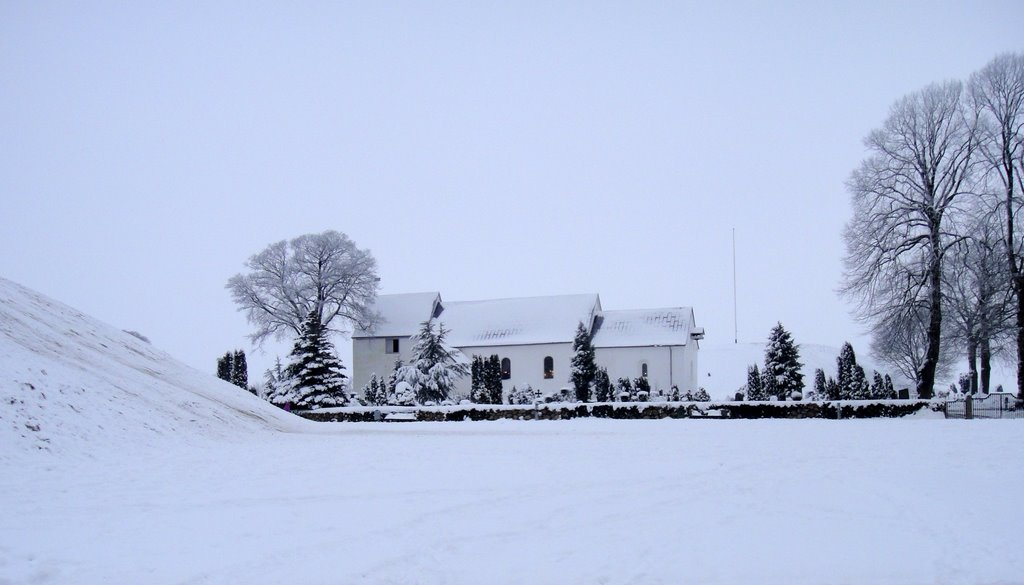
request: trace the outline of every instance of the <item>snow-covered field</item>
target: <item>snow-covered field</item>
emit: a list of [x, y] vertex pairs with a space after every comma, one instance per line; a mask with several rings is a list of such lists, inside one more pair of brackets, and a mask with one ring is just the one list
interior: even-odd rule
[[1017, 553], [1024, 517], [1016, 496], [1024, 482], [1024, 421], [869, 420], [631, 421], [598, 420], [318, 425], [290, 417], [107, 326], [0, 278], [0, 583], [220, 584], [477, 583], [635, 583], [808, 584], [831, 583], [1024, 583], [1024, 559]]

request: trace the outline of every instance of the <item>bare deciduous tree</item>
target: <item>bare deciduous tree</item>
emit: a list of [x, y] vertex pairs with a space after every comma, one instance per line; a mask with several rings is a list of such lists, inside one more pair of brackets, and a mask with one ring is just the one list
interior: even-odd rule
[[333, 231], [326, 231], [272, 244], [246, 262], [249, 272], [231, 277], [226, 286], [239, 308], [257, 329], [249, 337], [258, 344], [271, 335], [279, 339], [287, 334], [300, 335], [303, 321], [314, 311], [323, 326], [338, 331], [330, 325], [339, 318], [362, 327], [370, 327], [377, 317], [372, 310], [379, 283], [375, 261], [368, 250], [361, 250], [344, 234]]
[[[925, 352], [919, 363], [915, 361], [918, 396], [931, 398], [942, 347], [943, 257], [954, 236], [948, 232], [949, 217], [959, 197], [966, 193], [974, 159], [973, 123], [967, 118], [962, 102], [962, 85], [958, 81], [931, 85], [896, 102], [882, 128], [873, 131], [864, 141], [871, 154], [852, 175], [847, 185], [852, 193], [854, 216], [844, 231], [847, 248], [842, 293], [856, 303], [856, 316], [872, 325], [877, 335], [895, 335], [895, 322], [915, 323], [925, 316]], [[894, 347], [900, 344], [880, 343], [881, 348]], [[917, 337], [904, 335], [906, 342]]]
[[[925, 302], [917, 305], [896, 307], [882, 319], [878, 320], [872, 328], [871, 352], [876, 358], [897, 370], [902, 376], [920, 386], [922, 371], [927, 356], [928, 344], [927, 330], [929, 319], [929, 314]], [[954, 354], [948, 346], [948, 342], [943, 339], [943, 349], [935, 369], [935, 376], [944, 377], [949, 374]]]
[[980, 385], [983, 392], [988, 393], [993, 352], [999, 352], [1008, 333], [1012, 312], [1012, 292], [1006, 270], [1005, 255], [1002, 249], [1003, 240], [995, 214], [966, 215], [961, 232], [965, 235], [949, 250], [945, 270], [945, 293], [950, 321], [949, 336], [952, 342], [966, 349], [971, 392], [976, 393], [979, 388], [978, 362], [980, 357], [981, 366]]
[[969, 87], [972, 100], [979, 117], [977, 136], [981, 152], [987, 165], [988, 175], [997, 177], [1002, 193], [997, 202], [997, 209], [1001, 210], [1004, 223], [1005, 253], [1012, 286], [1016, 299], [1016, 330], [1017, 384], [1019, 397], [1024, 398], [1024, 255], [1022, 251], [1020, 215], [1024, 201], [1024, 54], [1004, 54], [997, 57], [980, 71], [971, 76]]

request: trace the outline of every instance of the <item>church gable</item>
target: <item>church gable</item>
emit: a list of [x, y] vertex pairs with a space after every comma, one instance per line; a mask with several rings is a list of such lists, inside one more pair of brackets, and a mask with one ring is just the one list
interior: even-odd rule
[[441, 300], [440, 293], [435, 292], [378, 295], [374, 307], [380, 318], [374, 325], [366, 329], [357, 329], [352, 337], [357, 338], [388, 337], [409, 337], [418, 331], [420, 324], [432, 318]]

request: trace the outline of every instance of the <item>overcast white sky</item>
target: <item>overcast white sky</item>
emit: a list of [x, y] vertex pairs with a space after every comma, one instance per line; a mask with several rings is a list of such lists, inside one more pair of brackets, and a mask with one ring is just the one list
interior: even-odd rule
[[[731, 229], [735, 226], [738, 251], [740, 341], [762, 340], [776, 320], [789, 327], [798, 342], [838, 345], [849, 338], [866, 353], [866, 341], [836, 293], [843, 251], [840, 233], [848, 214], [847, 176], [864, 155], [862, 137], [882, 122], [892, 101], [931, 82], [966, 77], [1000, 52], [1023, 50], [1024, 2], [1012, 2], [556, 3], [1, 2], [0, 15], [0, 274], [120, 327], [139, 330], [168, 352], [212, 374], [217, 356], [247, 344], [249, 327], [223, 287], [248, 257], [271, 242], [331, 228], [346, 233], [378, 258], [382, 293], [439, 290], [449, 301], [598, 291], [606, 309], [692, 305], [710, 343], [730, 342], [733, 336]], [[253, 379], [273, 358], [250, 352]]]

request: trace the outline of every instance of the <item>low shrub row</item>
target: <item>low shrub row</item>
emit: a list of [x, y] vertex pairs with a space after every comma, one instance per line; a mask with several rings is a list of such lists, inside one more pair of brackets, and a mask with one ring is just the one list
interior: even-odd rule
[[348, 407], [296, 412], [301, 416], [311, 420], [326, 422], [423, 421], [544, 420], [566, 420], [580, 418], [636, 419], [691, 418], [754, 419], [772, 418], [791, 419], [817, 418], [824, 419], [857, 418], [897, 418], [940, 407], [927, 400], [886, 400], [880, 401], [791, 402], [733, 402], [711, 403], [677, 402], [653, 403], [593, 403], [581, 404], [555, 403], [526, 406], [494, 405], [468, 405], [429, 407]]

